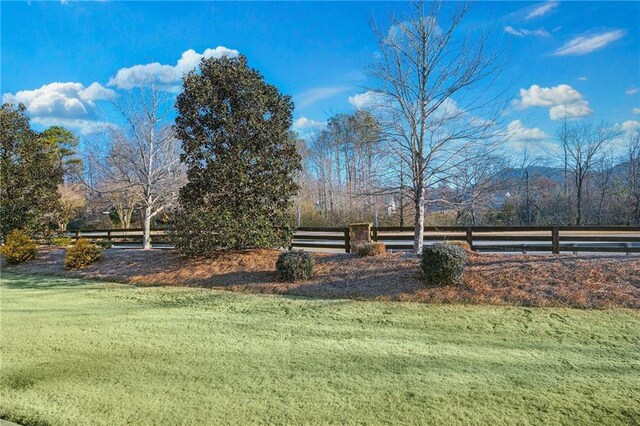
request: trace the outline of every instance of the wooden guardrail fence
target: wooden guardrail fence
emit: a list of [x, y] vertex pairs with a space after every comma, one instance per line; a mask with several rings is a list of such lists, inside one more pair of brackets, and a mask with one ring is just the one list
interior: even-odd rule
[[[425, 227], [423, 231], [425, 244], [430, 244], [441, 241], [465, 241], [475, 250], [488, 252], [549, 252], [553, 253], [568, 252], [607, 252], [640, 253], [640, 227], [618, 226], [587, 226], [583, 227], [569, 226], [445, 226], [443, 227]], [[295, 232], [291, 248], [350, 251], [349, 227], [299, 227]], [[93, 240], [104, 239], [110, 240], [116, 246], [142, 245], [142, 228], [125, 229], [114, 228], [112, 229], [80, 230], [71, 236], [75, 239], [82, 237]], [[371, 240], [384, 242], [388, 249], [397, 250], [410, 250], [413, 246], [413, 227], [371, 227]], [[165, 231], [161, 229], [152, 229], [152, 240], [155, 246], [169, 245], [170, 241]]]

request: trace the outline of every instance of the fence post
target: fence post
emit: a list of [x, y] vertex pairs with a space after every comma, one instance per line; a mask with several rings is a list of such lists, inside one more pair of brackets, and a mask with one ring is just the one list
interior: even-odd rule
[[472, 227], [467, 227], [466, 230], [466, 241], [470, 248], [473, 249], [473, 242], [472, 231]]
[[552, 227], [552, 254], [558, 254], [560, 253], [559, 240], [559, 227], [555, 226], [556, 227]]
[[78, 229], [76, 231], [76, 237], [75, 235], [76, 243], [78, 239], [79, 239], [81, 235], [81, 231], [82, 230]]
[[373, 227], [372, 230], [372, 241], [377, 242], [378, 240], [378, 231], [377, 227]]
[[346, 253], [350, 253], [351, 252], [350, 243], [350, 231], [349, 227], [346, 227], [344, 233], [345, 247], [345, 251]]
[[107, 230], [107, 239], [110, 243], [112, 239], [111, 233], [111, 229]]

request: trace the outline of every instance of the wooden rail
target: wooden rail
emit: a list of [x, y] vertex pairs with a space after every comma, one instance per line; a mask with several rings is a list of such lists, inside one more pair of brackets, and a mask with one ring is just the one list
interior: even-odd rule
[[[553, 253], [570, 252], [603, 252], [640, 253], [640, 227], [620, 226], [588, 226], [584, 227], [566, 226], [480, 226], [472, 227], [460, 226], [440, 227], [428, 226], [423, 229], [425, 245], [445, 241], [466, 241], [474, 250], [494, 252], [549, 252]], [[349, 227], [299, 227], [295, 232], [291, 247], [305, 249], [350, 251]], [[92, 240], [107, 239], [115, 245], [141, 245], [143, 229], [139, 228], [124, 229], [114, 228], [110, 229], [80, 230], [71, 236], [74, 240], [82, 237]], [[384, 242], [389, 249], [398, 250], [410, 250], [413, 246], [413, 227], [372, 227], [371, 240]], [[155, 245], [171, 243], [166, 231], [159, 229], [152, 229], [152, 240]]]

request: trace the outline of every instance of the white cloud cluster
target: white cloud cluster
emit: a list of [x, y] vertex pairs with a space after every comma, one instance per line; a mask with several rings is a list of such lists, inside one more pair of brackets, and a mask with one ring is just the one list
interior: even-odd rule
[[640, 121], [636, 120], [627, 120], [617, 126], [618, 130], [622, 132], [624, 136], [629, 136], [634, 132], [640, 130]]
[[211, 57], [220, 58], [224, 56], [235, 57], [240, 53], [236, 50], [227, 48], [223, 46], [219, 46], [214, 49], [207, 49], [202, 53], [198, 53], [194, 50], [190, 49], [182, 53], [181, 58], [177, 61], [176, 65], [165, 65], [158, 62], [122, 68], [109, 80], [108, 85], [123, 89], [129, 89], [146, 85], [151, 81], [170, 90], [174, 90], [179, 89], [179, 84], [181, 79], [184, 74], [196, 68], [202, 59]]
[[549, 139], [549, 135], [542, 130], [536, 127], [528, 128], [519, 120], [514, 120], [509, 123], [507, 127], [507, 133], [510, 140], [517, 141], [543, 141]]
[[23, 103], [29, 113], [35, 116], [74, 118], [93, 118], [95, 111], [95, 101], [111, 99], [115, 97], [115, 92], [95, 82], [87, 87], [80, 83], [69, 82], [65, 83], [56, 82], [45, 85], [38, 89], [20, 91], [15, 94], [8, 93], [3, 96], [3, 102], [12, 103]]
[[518, 29], [511, 26], [504, 27], [504, 31], [509, 34], [518, 37], [526, 37], [530, 36], [537, 37], [547, 37], [550, 35], [549, 32], [544, 29], [533, 30], [529, 30], [521, 28]]
[[420, 32], [422, 27], [431, 32], [432, 36], [439, 37], [442, 33], [442, 29], [438, 24], [437, 17], [433, 16], [424, 16], [420, 20], [416, 19], [412, 20], [406, 20], [401, 22], [397, 22], [390, 26], [385, 42], [391, 44], [400, 43], [408, 38]]
[[104, 87], [96, 82], [86, 87], [82, 83], [68, 82], [63, 83], [55, 82], [43, 86], [38, 89], [20, 91], [14, 94], [8, 93], [3, 95], [3, 102], [16, 104], [20, 103], [24, 104], [33, 121], [46, 126], [61, 125], [80, 130], [81, 134], [88, 134], [103, 128], [105, 123], [95, 121], [97, 116], [97, 101], [109, 100], [114, 98], [117, 94], [112, 90]]
[[636, 87], [631, 87], [627, 89], [626, 88], [625, 93], [628, 95], [634, 95], [640, 92], [640, 89]]
[[325, 127], [326, 123], [307, 118], [308, 117], [301, 117], [294, 121], [292, 126], [293, 130], [300, 131]]
[[547, 157], [550, 155], [557, 155], [561, 149], [556, 143], [551, 142], [548, 134], [542, 130], [536, 127], [528, 128], [519, 120], [514, 120], [509, 123], [507, 127], [507, 135], [508, 139], [506, 146], [508, 152], [515, 154], [521, 155], [525, 152], [532, 157]]
[[588, 35], [582, 35], [574, 38], [566, 43], [554, 52], [553, 55], [557, 56], [576, 55], [583, 55], [604, 48], [609, 44], [623, 37], [627, 32], [620, 29]]
[[640, 114], [640, 108], [634, 107], [632, 110], [633, 113], [636, 114]]
[[374, 109], [382, 104], [382, 99], [383, 95], [379, 93], [372, 91], [368, 91], [348, 97], [348, 101], [354, 108], [366, 110], [367, 109]]
[[543, 16], [551, 11], [556, 8], [560, 4], [556, 1], [547, 1], [538, 5], [531, 9], [524, 19], [528, 19], [527, 20]]
[[557, 86], [549, 88], [541, 87], [537, 85], [533, 85], [528, 89], [520, 89], [520, 100], [514, 100], [513, 105], [521, 109], [537, 106], [549, 108], [549, 115], [552, 120], [561, 120], [565, 117], [569, 119], [584, 117], [589, 115], [593, 112], [588, 103], [579, 92], [567, 84], [562, 84]]

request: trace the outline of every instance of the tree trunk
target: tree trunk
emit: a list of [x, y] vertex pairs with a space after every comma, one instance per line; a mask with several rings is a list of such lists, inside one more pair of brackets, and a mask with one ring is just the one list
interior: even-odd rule
[[576, 202], [577, 200], [576, 206], [577, 210], [576, 215], [576, 226], [580, 226], [581, 225], [582, 195], [582, 190], [581, 186], [578, 186], [577, 191], [577, 197]]
[[423, 234], [424, 222], [425, 210], [424, 206], [425, 202], [424, 198], [425, 198], [424, 188], [419, 188], [415, 202], [415, 219], [414, 238], [414, 242], [413, 249], [416, 254], [421, 254], [423, 249], [424, 240], [423, 239]]
[[143, 249], [151, 249], [151, 239], [150, 235], [151, 221], [151, 206], [145, 207], [143, 224], [144, 222], [143, 231]]

